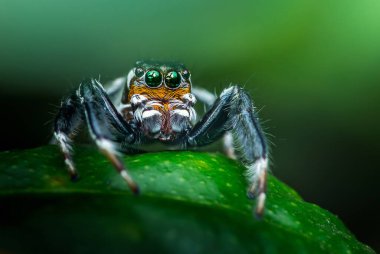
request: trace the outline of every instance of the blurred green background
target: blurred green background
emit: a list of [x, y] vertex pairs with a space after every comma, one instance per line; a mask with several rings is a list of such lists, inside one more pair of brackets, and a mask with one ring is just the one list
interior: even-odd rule
[[380, 251], [379, 187], [380, 121], [380, 0], [347, 1], [343, 0], [315, 1], [300, 0], [202, 1], [97, 1], [0, 0], [0, 72], [1, 150], [28, 148], [46, 144], [51, 134], [51, 120], [60, 100], [85, 77], [99, 77], [103, 82], [126, 73], [138, 59], [180, 60], [190, 68], [194, 84], [208, 88], [218, 93], [232, 82], [243, 85], [254, 99], [264, 126], [272, 143], [272, 170], [275, 175], [296, 189], [306, 200], [317, 204], [337, 214], [359, 239]]

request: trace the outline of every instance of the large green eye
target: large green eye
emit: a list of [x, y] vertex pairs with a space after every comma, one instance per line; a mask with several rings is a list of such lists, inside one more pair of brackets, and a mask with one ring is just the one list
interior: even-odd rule
[[162, 81], [162, 77], [160, 72], [156, 70], [149, 70], [145, 75], [145, 80], [146, 84], [150, 87], [156, 87], [160, 86], [160, 85]]
[[171, 88], [175, 88], [179, 87], [179, 86], [181, 82], [181, 77], [179, 73], [175, 71], [172, 71], [168, 73], [165, 78], [165, 83], [167, 87]]

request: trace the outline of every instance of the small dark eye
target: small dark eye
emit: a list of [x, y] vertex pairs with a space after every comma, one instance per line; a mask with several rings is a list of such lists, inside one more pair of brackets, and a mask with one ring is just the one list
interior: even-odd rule
[[162, 80], [162, 76], [160, 72], [156, 70], [149, 70], [145, 75], [145, 80], [146, 84], [150, 87], [157, 87], [161, 84]]
[[135, 75], [140, 78], [143, 76], [144, 72], [144, 70], [142, 68], [138, 67], [135, 69]]
[[181, 83], [181, 77], [179, 73], [175, 71], [172, 71], [168, 73], [165, 78], [165, 83], [167, 87], [172, 88], [178, 88]]
[[183, 70], [182, 73], [183, 78], [186, 80], [188, 80], [190, 77], [190, 72], [187, 70]]

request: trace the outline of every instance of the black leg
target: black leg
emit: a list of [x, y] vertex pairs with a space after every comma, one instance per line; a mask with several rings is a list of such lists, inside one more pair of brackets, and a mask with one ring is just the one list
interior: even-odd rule
[[135, 144], [138, 138], [136, 129], [132, 126], [127, 124], [122, 117], [116, 110], [100, 84], [95, 80], [87, 80], [82, 83], [76, 93], [72, 95], [69, 99], [64, 102], [55, 122], [55, 135], [64, 154], [66, 163], [72, 176], [77, 174], [71, 157], [70, 148], [70, 142], [69, 137], [80, 122], [78, 119], [84, 119], [88, 126], [91, 136], [101, 151], [111, 162], [126, 181], [129, 186], [134, 193], [138, 193], [138, 187], [129, 175], [121, 160], [117, 155], [119, 151], [124, 151], [129, 149], [129, 145]]
[[[194, 94], [198, 101], [202, 102], [204, 105], [204, 111], [207, 112], [214, 104], [217, 99], [217, 96], [205, 89], [196, 87], [192, 87], [192, 94]], [[230, 131], [226, 131], [223, 137], [223, 140], [224, 146], [223, 146], [225, 154], [230, 158], [232, 159], [236, 159], [237, 155], [236, 157], [235, 149], [233, 145], [233, 139], [232, 134]]]
[[120, 145], [134, 144], [136, 141], [136, 130], [126, 123], [122, 116], [118, 113], [108, 97], [102, 86], [95, 80], [89, 80], [84, 82], [80, 85], [79, 92], [79, 96], [83, 106], [83, 108], [90, 133], [100, 150], [111, 162], [127, 183], [132, 191], [136, 194], [139, 192], [138, 186], [129, 175], [127, 170], [118, 156], [117, 152], [123, 149]]
[[224, 90], [220, 97], [216, 101], [211, 109], [206, 114], [199, 123], [194, 126], [187, 136], [186, 144], [189, 146], [200, 146], [209, 144], [215, 141], [228, 131], [232, 132], [235, 145], [239, 156], [241, 160], [247, 168], [247, 175], [250, 185], [248, 192], [249, 197], [257, 196], [258, 200], [256, 208], [256, 215], [263, 216], [266, 194], [266, 178], [268, 162], [268, 150], [266, 140], [262, 130], [260, 126], [258, 118], [254, 111], [254, 107], [250, 98], [244, 90], [236, 85]]
[[71, 139], [76, 134], [77, 128], [81, 125], [82, 121], [81, 106], [76, 95], [72, 94], [71, 96], [63, 101], [54, 123], [54, 134], [59, 146], [60, 146], [61, 150], [64, 155], [65, 163], [67, 165], [68, 171], [72, 180], [76, 180], [78, 175], [73, 163], [72, 156]]

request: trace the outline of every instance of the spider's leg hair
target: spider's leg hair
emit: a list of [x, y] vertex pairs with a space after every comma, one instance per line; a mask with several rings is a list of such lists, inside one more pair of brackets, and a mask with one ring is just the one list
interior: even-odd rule
[[117, 153], [122, 149], [121, 144], [134, 144], [136, 141], [136, 130], [133, 126], [129, 125], [117, 111], [102, 86], [98, 81], [92, 79], [82, 82], [78, 91], [78, 95], [82, 104], [85, 117], [91, 137], [95, 142], [102, 153], [108, 158], [115, 168], [125, 180], [132, 191], [136, 194], [139, 192], [139, 188], [130, 175]]
[[226, 132], [231, 131], [233, 136], [233, 142], [236, 146], [239, 158], [247, 168], [247, 177], [250, 184], [248, 191], [250, 197], [257, 196], [256, 215], [260, 217], [263, 215], [266, 196], [266, 180], [268, 164], [268, 146], [257, 116], [254, 109], [253, 102], [245, 91], [241, 88], [237, 86], [233, 86], [224, 90], [208, 112], [204, 116], [201, 121], [196, 124], [188, 134], [185, 142], [187, 146], [201, 146], [209, 144], [222, 137]]
[[82, 123], [81, 106], [77, 96], [74, 92], [67, 98], [63, 100], [60, 108], [56, 117], [54, 121], [54, 136], [64, 156], [65, 162], [67, 168], [72, 180], [76, 180], [78, 175], [73, 162], [72, 156], [71, 139], [75, 134], [77, 129], [80, 125]]

